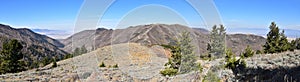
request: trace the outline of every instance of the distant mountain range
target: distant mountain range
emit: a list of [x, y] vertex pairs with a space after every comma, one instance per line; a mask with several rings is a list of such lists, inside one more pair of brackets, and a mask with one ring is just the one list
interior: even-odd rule
[[19, 40], [22, 44], [24, 48], [23, 47], [22, 53], [26, 56], [24, 56], [26, 61], [28, 61], [32, 63], [32, 61], [41, 60], [46, 57], [48, 58], [52, 58], [54, 57], [60, 59], [64, 57], [64, 55], [69, 54], [63, 50], [59, 49], [60, 48], [64, 47], [64, 44], [61, 43], [57, 40], [51, 38], [45, 35], [43, 35], [36, 33], [29, 29], [25, 28], [16, 29], [11, 27], [7, 25], [0, 24], [0, 50], [2, 47], [3, 42], [7, 42], [8, 40], [15, 39]]

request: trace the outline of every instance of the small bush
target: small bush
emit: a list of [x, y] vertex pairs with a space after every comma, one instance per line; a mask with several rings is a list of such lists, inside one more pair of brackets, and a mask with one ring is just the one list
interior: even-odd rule
[[208, 71], [207, 75], [206, 75], [202, 81], [203, 82], [221, 82], [221, 80], [217, 75], [217, 74], [211, 71]]
[[232, 53], [231, 49], [230, 49], [226, 51], [226, 62], [225, 67], [230, 69], [234, 70], [238, 67], [242, 67], [245, 68], [246, 67], [246, 63], [244, 59], [242, 58], [244, 58], [243, 54], [241, 58], [237, 60], [235, 54]]
[[53, 59], [53, 61], [52, 68], [57, 67], [56, 59]]
[[262, 54], [264, 53], [260, 50], [256, 50], [256, 54]]
[[245, 48], [245, 52], [243, 52], [242, 56], [248, 58], [248, 57], [252, 57], [254, 55], [254, 51], [251, 49], [249, 45], [248, 45], [246, 49]]
[[164, 76], [173, 76], [177, 74], [178, 70], [176, 69], [171, 68], [167, 68], [159, 72]]
[[203, 60], [209, 60], [209, 61], [213, 59], [211, 55], [212, 54], [207, 53], [205, 54], [200, 55], [200, 58]]
[[106, 67], [103, 61], [99, 66], [100, 67]]
[[114, 68], [118, 68], [118, 64], [116, 64], [112, 67]]
[[198, 65], [198, 68], [200, 73], [203, 72], [203, 68], [200, 62]]
[[239, 61], [241, 61], [239, 65], [244, 68], [247, 66], [246, 63], [247, 62], [243, 59], [241, 60]]
[[68, 59], [73, 57], [73, 54], [66, 54], [63, 59]]

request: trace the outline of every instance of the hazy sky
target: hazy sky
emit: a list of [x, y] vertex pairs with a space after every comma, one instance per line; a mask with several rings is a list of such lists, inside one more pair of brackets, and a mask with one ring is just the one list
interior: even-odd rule
[[[227, 28], [267, 28], [273, 20], [283, 29], [300, 29], [300, 0], [213, 0], [216, 7], [223, 22]], [[0, 23], [8, 24], [17, 28], [24, 27], [35, 29], [42, 29], [65, 30], [73, 30], [75, 22], [82, 6], [84, 4], [84, 0], [1, 0], [0, 11], [1, 9], [0, 18]], [[184, 0], [116, 0], [108, 9], [105, 13], [102, 19], [101, 26], [109, 28], [114, 28], [117, 23], [128, 14], [136, 9], [149, 5], [159, 5], [176, 13], [188, 22], [189, 26], [196, 27], [203, 27], [202, 25], [204, 24], [202, 18], [190, 4]], [[152, 15], [148, 12], [154, 12], [159, 13], [160, 11], [153, 10], [149, 9], [149, 11], [144, 14], [147, 15]], [[152, 23], [163, 23], [167, 22], [172, 23], [172, 19]], [[168, 19], [169, 12], [162, 12], [162, 15], [165, 15]], [[97, 11], [96, 9], [91, 11]], [[207, 10], [208, 12], [211, 10]]]

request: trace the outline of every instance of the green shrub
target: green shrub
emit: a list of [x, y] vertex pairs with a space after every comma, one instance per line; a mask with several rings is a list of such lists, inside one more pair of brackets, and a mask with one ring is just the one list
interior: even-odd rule
[[225, 67], [233, 70], [238, 67], [242, 67], [245, 68], [246, 67], [246, 63], [244, 59], [243, 60], [244, 57], [243, 56], [239, 59], [237, 61], [235, 54], [233, 54], [231, 49], [230, 49], [226, 51], [226, 62]]
[[211, 54], [207, 53], [205, 54], [200, 55], [200, 58], [203, 60], [210, 60], [208, 61], [212, 60], [212, 58]]
[[169, 68], [165, 68], [164, 70], [160, 71], [160, 75], [161, 74], [164, 76], [173, 76], [177, 74], [178, 70], [177, 69]]
[[73, 56], [73, 54], [66, 54], [63, 59], [66, 59], [74, 57]]
[[116, 64], [112, 67], [114, 68], [118, 68], [118, 64]]
[[218, 75], [211, 71], [208, 71], [207, 75], [206, 75], [202, 81], [203, 82], [221, 82], [221, 79], [217, 76]]
[[45, 57], [39, 62], [43, 65], [41, 66], [46, 66], [46, 65], [51, 63], [51, 58], [50, 58], [47, 56]]
[[239, 65], [244, 68], [247, 66], [246, 63], [247, 62], [243, 59], [239, 60], [241, 61]]
[[249, 45], [248, 45], [246, 49], [245, 48], [245, 52], [243, 52], [242, 56], [248, 58], [248, 57], [252, 57], [254, 55], [254, 51], [251, 49]]
[[290, 45], [290, 49], [288, 50], [293, 51], [295, 50], [293, 49], [300, 49], [300, 38], [298, 38], [296, 39], [291, 41]]
[[57, 67], [56, 59], [54, 57], [53, 61], [52, 68]]
[[256, 50], [256, 54], [263, 54], [261, 50]]
[[198, 65], [198, 68], [200, 73], [203, 72], [203, 68], [200, 62]]
[[103, 61], [99, 66], [100, 67], [106, 67]]

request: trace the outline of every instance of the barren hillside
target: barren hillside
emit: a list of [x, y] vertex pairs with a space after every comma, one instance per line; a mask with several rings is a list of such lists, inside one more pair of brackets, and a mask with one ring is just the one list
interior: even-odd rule
[[[203, 29], [193, 29], [186, 26], [175, 24], [171, 25], [161, 24], [151, 24], [149, 25], [144, 25], [132, 26], [125, 29], [120, 29], [112, 30], [100, 28], [96, 30], [88, 30], [80, 32], [62, 41], [65, 45], [64, 50], [71, 52], [77, 47], [85, 46], [90, 50], [113, 44], [126, 43], [130, 42], [137, 43], [141, 43], [144, 45], [163, 44], [167, 44], [173, 40], [174, 38], [178, 38], [180, 33], [184, 31], [189, 31], [191, 34], [191, 38], [193, 39], [192, 44], [195, 45], [196, 51], [195, 51], [198, 55], [206, 53], [206, 49], [209, 38], [208, 31]], [[264, 44], [265, 40], [263, 37], [254, 35], [240, 34], [234, 34], [232, 35], [228, 35], [227, 38], [227, 47], [232, 48], [235, 53], [238, 54], [245, 48], [245, 46], [249, 45], [255, 50], [260, 50], [262, 49], [261, 45]]]
[[24, 47], [22, 51], [22, 52], [25, 56], [25, 60], [26, 60], [32, 63], [33, 60], [41, 60], [46, 57], [50, 58], [55, 57], [59, 59], [64, 57], [63, 56], [67, 54], [68, 53], [58, 48], [63, 47], [64, 47], [64, 45], [58, 41], [47, 36], [35, 33], [29, 29], [26, 28], [16, 29], [9, 26], [0, 24], [0, 49], [1, 49], [3, 42], [7, 42], [7, 41], [12, 39], [16, 39], [20, 41]]

